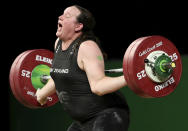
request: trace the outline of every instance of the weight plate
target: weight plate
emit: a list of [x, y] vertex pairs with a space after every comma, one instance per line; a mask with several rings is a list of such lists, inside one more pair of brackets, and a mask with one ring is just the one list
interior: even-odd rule
[[53, 53], [51, 51], [43, 49], [36, 49], [38, 50], [33, 50], [29, 53], [26, 55], [21, 57], [15, 69], [15, 84], [17, 85], [16, 88], [18, 90], [19, 94], [23, 99], [24, 101], [30, 105], [30, 108], [35, 108], [46, 107], [54, 105], [58, 100], [57, 94], [56, 93], [51, 96], [48, 97], [48, 100], [46, 104], [42, 106], [38, 103], [35, 96], [36, 90], [33, 86], [31, 80], [32, 72], [34, 68], [41, 64], [49, 66], [49, 69], [51, 66], [53, 57]]
[[[144, 95], [146, 95], [142, 97], [162, 97], [167, 95], [174, 91], [174, 90], [177, 86], [180, 80], [182, 71], [182, 66], [180, 54], [172, 42], [165, 38], [161, 36], [152, 36], [145, 38], [141, 41], [137, 42], [134, 46], [131, 51], [130, 51], [128, 64], [129, 76], [131, 78], [131, 82], [136, 86], [132, 87], [135, 88]], [[166, 81], [163, 83], [159, 83], [161, 84], [152, 81], [147, 75], [145, 70], [145, 66], [144, 59], [152, 52], [158, 50], [163, 51], [167, 53], [170, 57], [176, 64], [176, 67], [173, 72], [171, 77]]]

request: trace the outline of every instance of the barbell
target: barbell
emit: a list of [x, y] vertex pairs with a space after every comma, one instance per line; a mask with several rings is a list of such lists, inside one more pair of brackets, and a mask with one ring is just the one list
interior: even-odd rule
[[[163, 97], [173, 92], [177, 86], [180, 81], [181, 76], [182, 72], [182, 65], [181, 58], [180, 54], [175, 46], [171, 41], [166, 38], [162, 36], [149, 36], [143, 37], [137, 39], [130, 44], [125, 53], [123, 59], [123, 68], [117, 69], [113, 69], [105, 70], [105, 73], [115, 73], [119, 72], [123, 73], [124, 77], [127, 82], [128, 87], [135, 93], [140, 96], [146, 98], [150, 98]], [[50, 50], [44, 49], [35, 49], [33, 50], [28, 50], [24, 52], [17, 56], [13, 63], [11, 67], [9, 76], [10, 86], [13, 94], [18, 101], [25, 106], [31, 108], [39, 108], [48, 107], [53, 105], [58, 102], [58, 97], [56, 93], [55, 93], [47, 98], [48, 99], [46, 104], [42, 106], [38, 103], [35, 94], [37, 89], [42, 88], [47, 82], [51, 78], [50, 75], [51, 67], [53, 59], [53, 54]]]

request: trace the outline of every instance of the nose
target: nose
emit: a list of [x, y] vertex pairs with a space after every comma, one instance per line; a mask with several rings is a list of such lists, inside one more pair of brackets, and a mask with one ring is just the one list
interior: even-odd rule
[[62, 15], [58, 17], [60, 19], [58, 20], [63, 20], [64, 19], [64, 15]]

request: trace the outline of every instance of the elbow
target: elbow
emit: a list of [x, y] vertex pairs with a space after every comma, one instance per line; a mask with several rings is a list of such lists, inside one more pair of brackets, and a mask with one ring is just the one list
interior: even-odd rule
[[91, 89], [92, 93], [98, 95], [99, 96], [103, 96], [104, 94], [104, 93], [94, 87], [91, 87]]

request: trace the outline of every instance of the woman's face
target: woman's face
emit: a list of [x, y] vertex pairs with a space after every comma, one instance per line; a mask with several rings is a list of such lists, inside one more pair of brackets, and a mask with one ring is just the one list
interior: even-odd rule
[[65, 9], [63, 14], [60, 17], [59, 15], [58, 22], [58, 28], [56, 34], [56, 36], [60, 38], [61, 39], [67, 39], [71, 38], [74, 34], [75, 32], [76, 34], [76, 27], [80, 24], [77, 21], [76, 17], [80, 14], [80, 11], [74, 6], [70, 6], [72, 7], [69, 7]]

